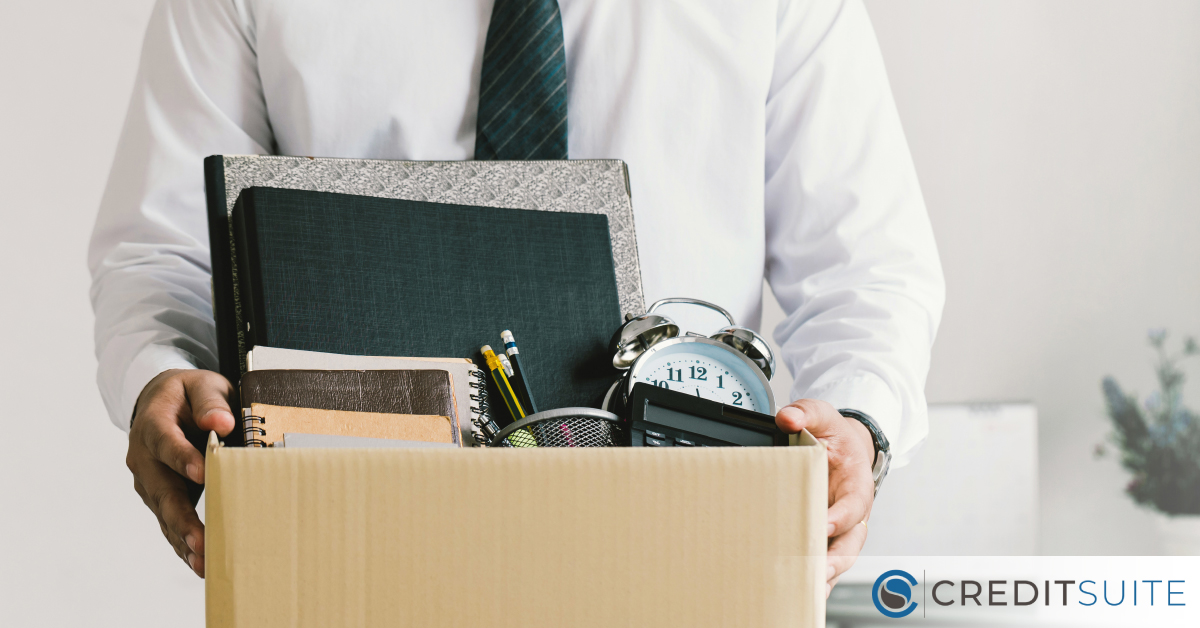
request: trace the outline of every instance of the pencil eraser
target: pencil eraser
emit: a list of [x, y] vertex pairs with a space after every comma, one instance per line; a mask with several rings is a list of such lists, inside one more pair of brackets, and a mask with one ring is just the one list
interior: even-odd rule
[[511, 377], [515, 374], [511, 363], [505, 355], [502, 353], [500, 354], [496, 354], [507, 376]]

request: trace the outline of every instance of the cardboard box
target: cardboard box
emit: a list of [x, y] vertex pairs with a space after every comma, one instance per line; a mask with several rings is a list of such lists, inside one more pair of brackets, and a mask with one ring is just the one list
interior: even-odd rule
[[824, 447], [805, 433], [794, 447], [759, 448], [459, 449], [250, 449], [222, 447], [211, 435], [207, 456], [206, 602], [208, 627], [408, 626], [466, 627], [759, 626], [815, 627], [824, 625], [825, 539], [828, 466]]

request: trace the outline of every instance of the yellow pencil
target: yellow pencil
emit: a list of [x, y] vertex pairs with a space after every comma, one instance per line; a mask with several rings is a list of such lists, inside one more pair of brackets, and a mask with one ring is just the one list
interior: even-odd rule
[[[502, 364], [490, 345], [483, 345], [480, 350], [484, 357], [490, 372], [515, 422], [526, 416], [506, 375]], [[536, 441], [528, 430], [521, 430], [522, 434], [514, 433], [508, 437], [508, 442], [515, 446], [527, 447], [536, 446]]]

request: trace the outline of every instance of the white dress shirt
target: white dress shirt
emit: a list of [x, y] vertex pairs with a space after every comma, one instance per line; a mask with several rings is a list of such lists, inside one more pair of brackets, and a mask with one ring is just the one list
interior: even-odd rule
[[[619, 158], [628, 162], [646, 301], [687, 295], [729, 308], [740, 324], [759, 326], [764, 275], [788, 316], [774, 332], [794, 377], [793, 398], [818, 398], [870, 414], [879, 421], [900, 458], [926, 434], [925, 376], [944, 298], [944, 286], [933, 236], [872, 28], [861, 0], [560, 0], [566, 50], [570, 158]], [[90, 248], [100, 389], [114, 424], [127, 429], [136, 399], [147, 382], [166, 368], [217, 368], [202, 160], [211, 154], [272, 154], [415, 160], [465, 160], [473, 158], [482, 49], [491, 13], [491, 0], [159, 0], [150, 19], [136, 84]], [[690, 314], [675, 309], [685, 329]]]

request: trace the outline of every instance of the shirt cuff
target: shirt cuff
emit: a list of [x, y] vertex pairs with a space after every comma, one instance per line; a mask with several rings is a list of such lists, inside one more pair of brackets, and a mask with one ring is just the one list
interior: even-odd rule
[[870, 372], [861, 372], [851, 377], [817, 385], [807, 390], [793, 390], [796, 399], [806, 398], [822, 400], [827, 402], [837, 409], [853, 409], [868, 415], [874, 419], [891, 444], [898, 443], [903, 413], [902, 403], [882, 378]]
[[188, 353], [176, 347], [164, 345], [148, 345], [137, 355], [127, 370], [122, 388], [118, 411], [123, 420], [118, 426], [128, 432], [131, 424], [137, 400], [147, 384], [156, 376], [170, 369], [196, 369], [194, 358]]

